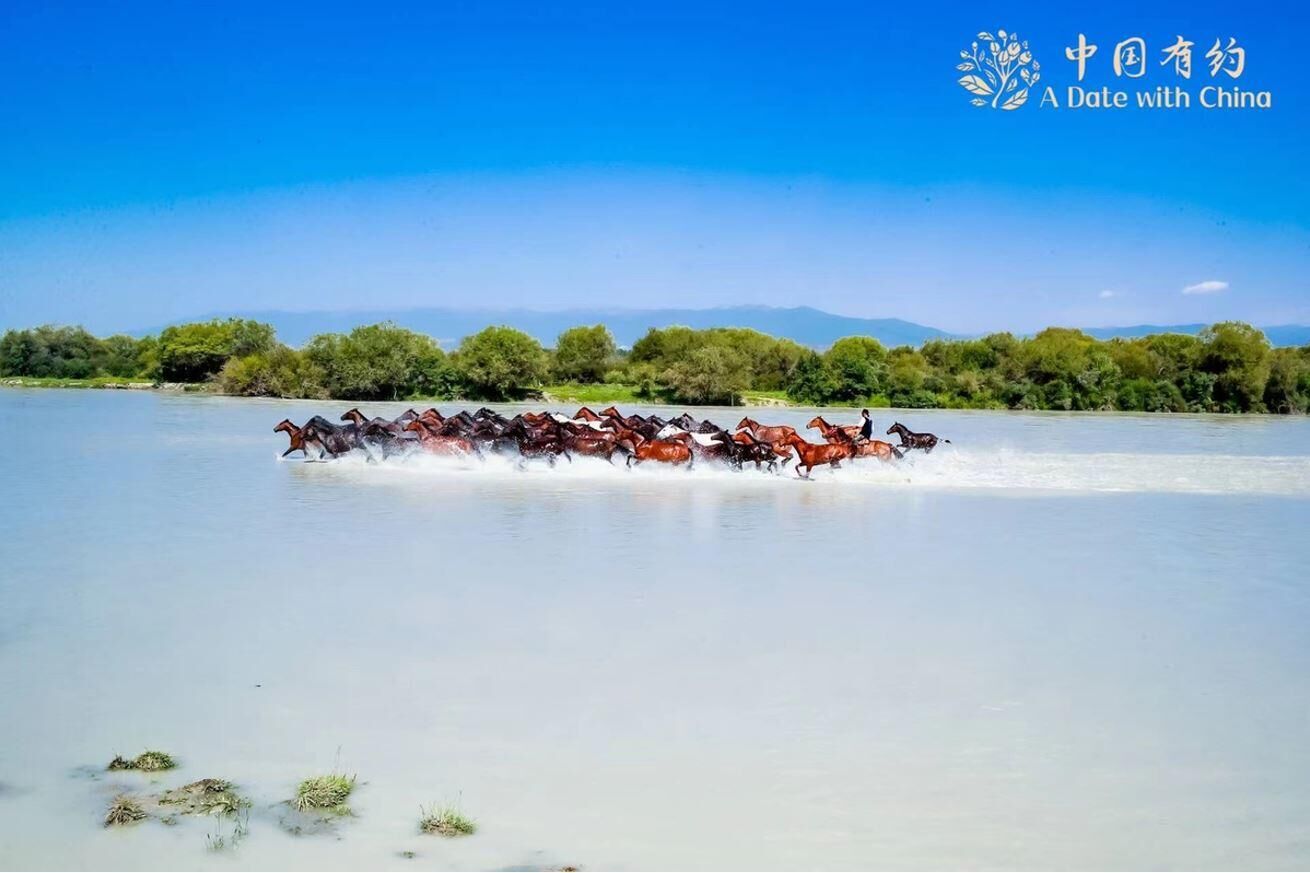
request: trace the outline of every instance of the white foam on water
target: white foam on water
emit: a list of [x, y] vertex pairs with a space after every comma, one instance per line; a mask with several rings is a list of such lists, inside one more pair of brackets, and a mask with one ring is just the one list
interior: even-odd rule
[[[871, 459], [843, 463], [841, 469], [816, 468], [810, 483], [827, 487], [972, 490], [1057, 494], [1075, 492], [1126, 492], [1310, 496], [1310, 457], [1194, 454], [1078, 453], [1036, 453], [1003, 449], [992, 451], [941, 448], [929, 455], [912, 451], [901, 462], [885, 463]], [[794, 461], [775, 475], [749, 466], [739, 471], [718, 463], [698, 462], [690, 469], [649, 462], [629, 468], [617, 454], [612, 465], [596, 458], [575, 457], [572, 463], [560, 458], [552, 469], [543, 459], [520, 464], [517, 458], [493, 455], [480, 459], [415, 455], [371, 463], [358, 454], [313, 466], [366, 483], [424, 482], [457, 476], [466, 481], [540, 482], [546, 476], [553, 484], [575, 483], [580, 487], [614, 488], [637, 482], [785, 488], [803, 484], [795, 474]]]

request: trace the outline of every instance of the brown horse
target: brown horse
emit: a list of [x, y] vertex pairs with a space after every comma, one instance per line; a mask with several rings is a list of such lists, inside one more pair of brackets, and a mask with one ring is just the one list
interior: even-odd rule
[[849, 442], [839, 443], [811, 444], [794, 433], [790, 437], [783, 441], [796, 449], [797, 455], [796, 471], [798, 476], [802, 476], [800, 468], [804, 467], [806, 471], [802, 478], [809, 478], [812, 470], [816, 465], [827, 464], [834, 469], [840, 468], [840, 461], [852, 457], [854, 448]]
[[564, 445], [571, 452], [586, 456], [601, 457], [613, 464], [612, 458], [615, 451], [621, 451], [627, 454], [627, 444], [620, 442], [611, 432], [599, 433], [583, 433], [569, 431], [563, 438]]
[[290, 445], [288, 449], [280, 457], [284, 457], [297, 450], [301, 451], [303, 456], [307, 458], [308, 456], [302, 436], [302, 429], [294, 424], [288, 419], [284, 419], [274, 428], [274, 432], [284, 432], [289, 436]]
[[744, 417], [735, 428], [739, 431], [745, 429], [751, 432], [757, 438], [771, 443], [786, 442], [789, 437], [798, 435], [796, 430], [789, 426], [764, 426], [749, 417]]
[[410, 420], [402, 429], [417, 433], [422, 448], [434, 454], [464, 456], [481, 454], [470, 440], [460, 436], [440, 434], [434, 431], [433, 426], [421, 418]]
[[823, 437], [830, 442], [834, 442], [834, 436], [830, 435], [833, 431], [840, 431], [853, 440], [860, 434], [860, 425], [831, 425], [821, 416], [816, 416], [807, 423], [807, 429], [818, 429]]
[[817, 416], [808, 423], [808, 428], [818, 428], [825, 439], [830, 443], [841, 443], [850, 444], [852, 449], [852, 457], [875, 457], [884, 462], [902, 458], [903, 454], [889, 442], [874, 440], [856, 441], [855, 437], [859, 434], [859, 426], [843, 426], [829, 425], [821, 416]]
[[690, 470], [693, 462], [693, 455], [690, 445], [692, 441], [690, 435], [682, 434], [671, 438], [650, 440], [635, 445], [629, 441], [624, 447], [632, 446], [632, 451], [627, 460], [628, 467], [649, 460], [673, 465], [686, 464]]
[[594, 422], [598, 422], [602, 420], [602, 416], [596, 413], [586, 406], [582, 406], [573, 417], [574, 420], [582, 420]]

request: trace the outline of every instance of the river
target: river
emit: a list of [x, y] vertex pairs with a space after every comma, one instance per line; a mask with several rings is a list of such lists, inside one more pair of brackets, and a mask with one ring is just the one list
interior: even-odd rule
[[[880, 432], [896, 419], [953, 441], [891, 468], [869, 461], [799, 482], [792, 474], [612, 467], [590, 459], [552, 469], [537, 465], [278, 460], [287, 440], [270, 429], [283, 417], [338, 416], [349, 403], [242, 400], [173, 393], [0, 389], [4, 451], [0, 466], [0, 865], [11, 868], [264, 869], [478, 869], [1289, 868], [1310, 866], [1310, 418], [874, 410]], [[102, 828], [103, 809], [117, 791], [147, 792], [205, 777], [230, 778], [254, 801], [245, 838], [217, 852], [206, 845], [213, 818]], [[331, 833], [294, 836], [278, 824], [299, 779], [335, 769], [359, 776], [350, 816]], [[477, 835], [449, 840], [417, 833], [420, 806], [452, 801], [479, 823]], [[150, 748], [174, 753], [181, 767], [157, 776], [103, 773], [109, 758]], [[803, 426], [814, 411], [755, 409], [754, 418]], [[403, 405], [364, 405], [369, 414], [397, 414]], [[742, 411], [702, 411], [730, 425]]]

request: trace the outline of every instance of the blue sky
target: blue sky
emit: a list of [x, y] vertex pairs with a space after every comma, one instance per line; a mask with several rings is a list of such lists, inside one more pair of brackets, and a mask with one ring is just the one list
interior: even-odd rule
[[[1302, 61], [1309, 14], [1285, 3], [1096, 4], [1074, 11], [1030, 3], [888, 11], [875, 4], [395, 3], [367, 10], [358, 4], [32, 4], [8, 1], [0, 18], [0, 327], [58, 320], [113, 331], [219, 310], [489, 305], [530, 307], [805, 304], [853, 315], [901, 317], [957, 331], [1243, 318], [1263, 324], [1310, 321], [1310, 181], [1303, 165], [1310, 119]], [[1063, 53], [1081, 31], [1100, 47], [1082, 84], [1096, 88], [1179, 83], [1155, 58], [1180, 33], [1197, 42], [1191, 91], [1217, 81], [1274, 94], [1269, 111], [1067, 111], [1028, 105], [1009, 113], [971, 107], [954, 65], [979, 29], [1018, 31], [1061, 96], [1077, 73]], [[1241, 79], [1210, 79], [1203, 54], [1216, 37], [1233, 36], [1248, 53]], [[1145, 78], [1132, 84], [1110, 73], [1113, 44], [1142, 35], [1152, 62]]]

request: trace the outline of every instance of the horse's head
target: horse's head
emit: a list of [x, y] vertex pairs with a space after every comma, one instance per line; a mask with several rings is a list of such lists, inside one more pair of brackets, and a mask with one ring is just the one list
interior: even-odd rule
[[288, 419], [284, 419], [272, 430], [275, 432], [284, 432], [293, 435], [301, 429], [295, 425]]
[[614, 405], [612, 405], [601, 411], [600, 415], [607, 416], [612, 416], [619, 419], [623, 419], [624, 417]]
[[903, 425], [898, 422], [895, 422], [887, 429], [885, 433], [889, 435], [901, 431], [905, 429]]
[[758, 426], [757, 422], [748, 417], [744, 417], [737, 425], [735, 429], [740, 430], [746, 428], [752, 429]]
[[396, 423], [407, 422], [419, 418], [419, 413], [412, 408], [409, 408], [396, 418]]
[[426, 428], [424, 421], [420, 418], [414, 418], [405, 423], [403, 427], [403, 431], [412, 431], [422, 434]]
[[822, 417], [816, 415], [806, 425], [807, 429], [816, 429], [823, 430], [827, 427], [827, 423]]
[[357, 408], [353, 408], [342, 414], [339, 420], [346, 421], [350, 421], [356, 424], [362, 423], [365, 419], [362, 413]]

